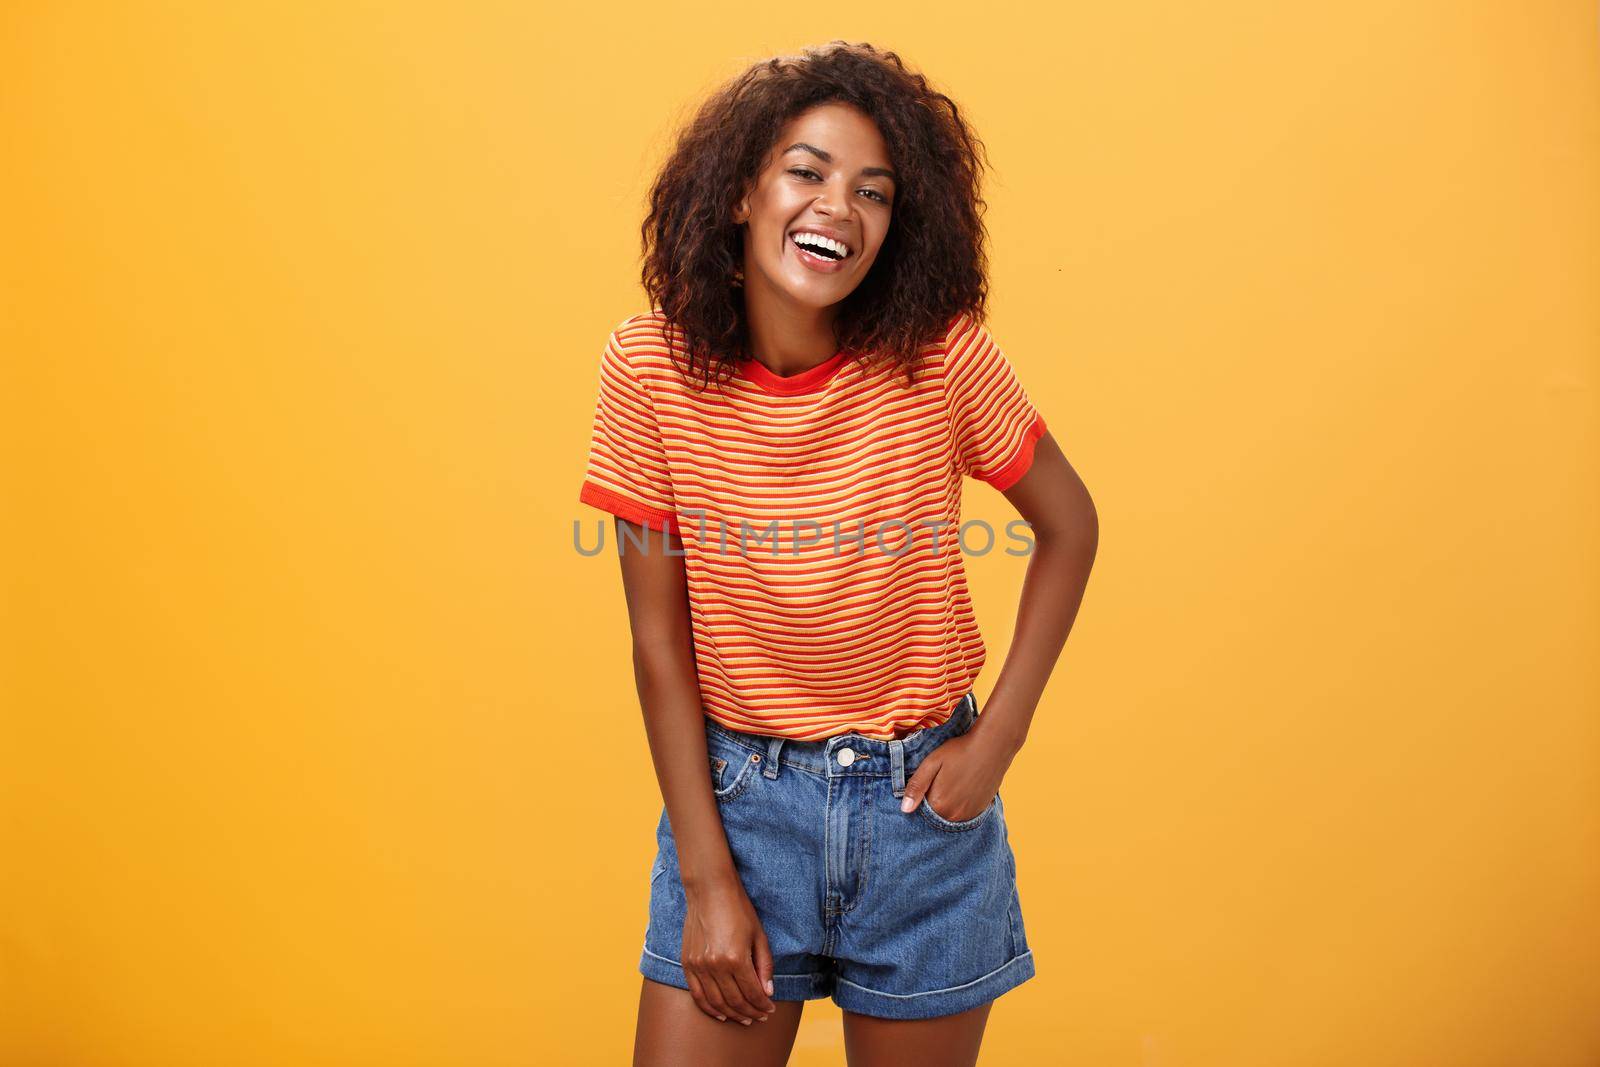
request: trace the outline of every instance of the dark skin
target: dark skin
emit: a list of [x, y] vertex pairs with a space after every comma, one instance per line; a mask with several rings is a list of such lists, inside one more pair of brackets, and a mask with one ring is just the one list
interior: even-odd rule
[[[681, 546], [677, 535], [635, 525], [615, 519], [632, 638], [634, 671], [652, 757], [677, 847], [687, 906], [681, 957], [690, 990], [643, 980], [633, 1062], [640, 1067], [786, 1064], [804, 1002], [773, 1000], [765, 988], [774, 970], [766, 934], [737, 874], [712, 791]], [[864, 277], [888, 230], [896, 190], [881, 135], [868, 116], [845, 105], [825, 103], [788, 122], [755, 181], [732, 208], [732, 219], [745, 230], [744, 294], [754, 357], [779, 376], [791, 376], [827, 360], [836, 350], [832, 324], [836, 306]], [[1049, 433], [1036, 443], [1033, 465], [1004, 495], [1030, 525], [1035, 542], [1024, 581], [1012, 646], [982, 713], [967, 734], [944, 742], [921, 762], [907, 784], [904, 808], [911, 812], [925, 795], [933, 810], [951, 821], [974, 817], [988, 806], [1027, 735], [1032, 717], [1079, 609], [1097, 545], [1097, 517], [1090, 495]], [[965, 1012], [926, 1020], [886, 1020], [844, 1011], [845, 1050], [851, 1067], [968, 1067], [975, 1063], [991, 1005], [987, 1002]], [[795, 227], [825, 226], [853, 250], [844, 270], [824, 273], [807, 270], [787, 242]]]

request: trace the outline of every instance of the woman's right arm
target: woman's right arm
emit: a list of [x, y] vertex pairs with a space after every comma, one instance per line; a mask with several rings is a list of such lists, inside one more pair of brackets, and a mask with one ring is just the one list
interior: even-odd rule
[[678, 853], [680, 874], [687, 901], [682, 961], [692, 996], [702, 1010], [715, 1017], [749, 1023], [776, 1009], [768, 993], [773, 968], [767, 938], [736, 870], [712, 790], [702, 702], [695, 662], [682, 545], [677, 535], [614, 519], [631, 630], [634, 672], [650, 749]]

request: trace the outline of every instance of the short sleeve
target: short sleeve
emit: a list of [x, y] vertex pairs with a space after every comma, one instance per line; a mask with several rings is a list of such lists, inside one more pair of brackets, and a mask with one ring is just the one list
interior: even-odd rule
[[964, 312], [956, 317], [947, 338], [945, 384], [958, 471], [1003, 491], [1020, 480], [1032, 464], [1035, 442], [1047, 432], [1044, 419], [1032, 404], [1011, 365], [986, 328]]
[[678, 531], [674, 498], [666, 455], [651, 396], [630, 362], [615, 330], [603, 350], [587, 466], [578, 500], [629, 521], [660, 530]]

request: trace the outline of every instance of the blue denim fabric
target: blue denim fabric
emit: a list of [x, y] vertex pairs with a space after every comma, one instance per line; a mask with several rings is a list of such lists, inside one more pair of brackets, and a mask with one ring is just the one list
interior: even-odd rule
[[[832, 999], [844, 1010], [886, 1018], [917, 1019], [956, 1013], [993, 999], [1036, 974], [1020, 908], [1015, 866], [999, 794], [982, 813], [968, 820], [949, 821], [923, 800], [910, 814], [899, 811], [905, 782], [939, 743], [967, 732], [979, 712], [970, 691], [945, 721], [895, 740], [867, 738], [853, 732], [810, 742], [734, 730], [706, 718], [706, 736], [715, 797], [737, 871], [764, 927], [774, 958], [774, 1000]], [[651, 872], [649, 918], [638, 970], [649, 979], [687, 989], [680, 959], [686, 904], [670, 822], [664, 806], [656, 831], [658, 850]]]

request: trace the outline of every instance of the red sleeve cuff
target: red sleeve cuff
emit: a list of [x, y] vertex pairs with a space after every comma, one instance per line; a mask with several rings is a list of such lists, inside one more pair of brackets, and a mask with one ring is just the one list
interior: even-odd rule
[[1000, 491], [1008, 489], [1023, 477], [1032, 464], [1035, 452], [1035, 444], [1046, 432], [1046, 425], [1042, 415], [1036, 412], [1034, 421], [1025, 432], [1020, 450], [1003, 468], [991, 475], [981, 479]]
[[586, 480], [580, 489], [579, 500], [628, 521], [661, 531], [677, 534], [679, 530], [675, 514], [639, 503], [622, 496], [591, 481]]

